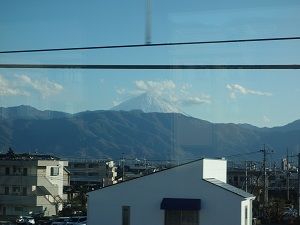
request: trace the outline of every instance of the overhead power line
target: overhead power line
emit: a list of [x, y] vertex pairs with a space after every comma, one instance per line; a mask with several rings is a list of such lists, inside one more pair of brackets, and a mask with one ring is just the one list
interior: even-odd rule
[[256, 154], [260, 152], [261, 151], [254, 151], [252, 152], [248, 152], [236, 154], [224, 156], [222, 157], [227, 158], [238, 157], [248, 155]]
[[156, 43], [136, 44], [122, 45], [118, 45], [96, 46], [76, 47], [56, 48], [38, 49], [34, 49], [14, 50], [0, 51], [0, 54], [17, 53], [23, 53], [44, 52], [65, 51], [91, 50], [100, 49], [112, 49], [129, 48], [150, 47], [172, 46], [191, 45], [213, 44], [237, 43], [248, 42], [257, 42], [278, 41], [299, 40], [300, 40], [300, 36], [296, 36], [292, 37], [285, 37], [265, 38], [243, 39], [222, 40], [208, 41], [204, 41], [182, 42], [176, 42]]
[[273, 64], [265, 65], [200, 65], [186, 65], [178, 64], [174, 65], [170, 64], [166, 64], [162, 65], [158, 64], [143, 65], [137, 64], [139, 65], [133, 64], [129, 65], [123, 64], [125, 65], [110, 65], [88, 64], [0, 64], [0, 68], [28, 69], [79, 69], [114, 70], [283, 70], [300, 69], [300, 64], [287, 64], [277, 65]]

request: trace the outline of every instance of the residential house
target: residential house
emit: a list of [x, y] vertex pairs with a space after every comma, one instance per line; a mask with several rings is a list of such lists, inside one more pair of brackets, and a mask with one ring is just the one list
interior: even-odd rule
[[227, 177], [227, 161], [216, 159], [202, 159], [134, 179], [129, 180], [88, 193], [88, 225], [108, 224], [135, 225], [199, 225], [248, 225], [252, 224], [252, 202], [255, 197], [250, 194], [232, 186], [226, 183]]

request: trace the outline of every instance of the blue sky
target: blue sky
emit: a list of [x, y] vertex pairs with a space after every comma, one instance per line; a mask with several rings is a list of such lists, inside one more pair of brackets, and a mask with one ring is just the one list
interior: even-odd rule
[[[109, 109], [119, 102], [146, 91], [154, 92], [179, 107], [189, 115], [214, 122], [250, 123], [259, 126], [274, 126], [286, 124], [300, 118], [300, 105], [298, 104], [300, 95], [300, 78], [299, 71], [263, 71], [259, 70], [251, 71], [194, 71], [158, 71], [64, 70], [0, 69], [0, 106], [11, 106], [23, 104], [31, 105], [40, 109], [50, 109], [71, 112], [77, 112], [86, 110]], [[126, 1], [42, 1], [44, 2], [7, 0], [0, 3], [0, 50], [43, 48], [75, 47], [101, 45], [134, 44], [145, 43], [145, 1], [138, 0]], [[225, 1], [164, 1], [152, 0], [152, 43], [164, 42], [191, 41], [294, 36], [300, 36], [300, 2], [295, 0], [287, 1], [272, 0], [260, 1], [256, 0], [246, 3], [234, 0]], [[185, 64], [288, 64], [299, 63], [300, 53], [300, 41], [289, 41], [287, 42], [249, 43], [152, 48], [101, 50], [73, 52], [31, 53], [0, 55], [0, 63], [62, 63], [95, 64], [162, 64], [166, 63]]]

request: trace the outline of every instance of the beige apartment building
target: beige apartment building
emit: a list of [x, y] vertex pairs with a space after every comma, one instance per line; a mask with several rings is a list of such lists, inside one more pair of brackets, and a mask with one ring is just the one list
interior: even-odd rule
[[75, 185], [88, 185], [92, 186], [94, 185], [98, 185], [102, 187], [116, 183], [117, 172], [117, 168], [114, 161], [110, 160], [69, 160], [69, 164], [68, 168], [69, 172], [70, 170], [71, 180], [70, 179], [71, 185], [77, 186]]
[[66, 196], [63, 192], [63, 187], [68, 186], [70, 181], [69, 174], [65, 167], [68, 166], [68, 162], [48, 155], [14, 154], [11, 150], [6, 154], [0, 154], [0, 216], [25, 215], [32, 213], [44, 213], [45, 216], [56, 215], [58, 211], [62, 209], [63, 202], [66, 200]]

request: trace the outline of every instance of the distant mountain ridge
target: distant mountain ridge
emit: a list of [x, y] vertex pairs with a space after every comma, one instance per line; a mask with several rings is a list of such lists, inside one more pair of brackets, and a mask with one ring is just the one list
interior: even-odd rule
[[[124, 153], [126, 157], [135, 157], [161, 160], [166, 159], [184, 159], [206, 157], [219, 157], [258, 151], [264, 143], [276, 151], [272, 157], [278, 159], [284, 155], [287, 147], [290, 151], [297, 152], [300, 145], [300, 119], [282, 127], [266, 128], [260, 128], [247, 124], [217, 124], [176, 113], [145, 113], [140, 110], [126, 111], [113, 111], [107, 110], [89, 111], [73, 114], [47, 110], [41, 111], [29, 106], [17, 106], [19, 107], [0, 108], [0, 151], [5, 151], [12, 146], [17, 152], [30, 152], [51, 153], [59, 156], [96, 158], [111, 157], [118, 160]], [[254, 159], [262, 156], [258, 153], [253, 155]]]
[[43, 110], [45, 111], [38, 110], [33, 107], [25, 105], [22, 105], [14, 107], [10, 107], [4, 108], [6, 107], [0, 107], [0, 119], [50, 119], [66, 117], [70, 115], [70, 114], [62, 112], [47, 110]]

